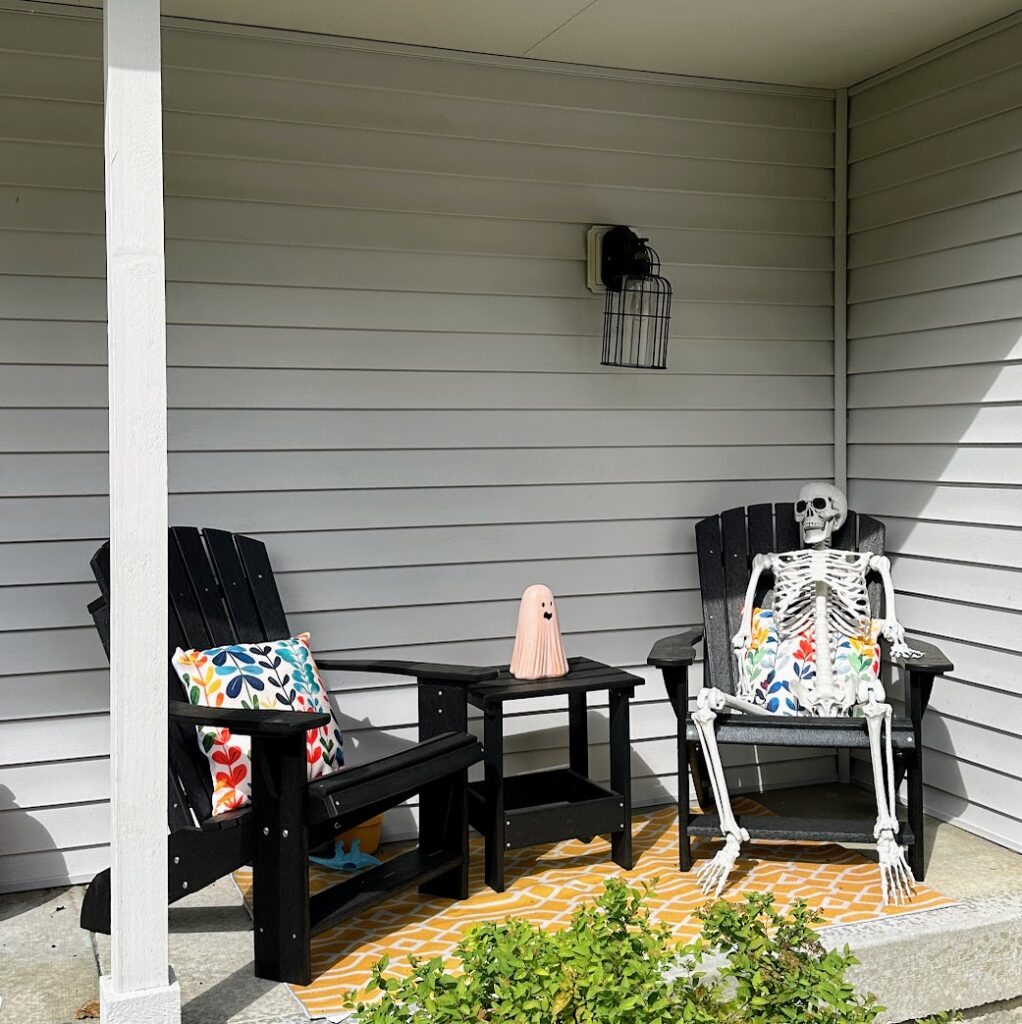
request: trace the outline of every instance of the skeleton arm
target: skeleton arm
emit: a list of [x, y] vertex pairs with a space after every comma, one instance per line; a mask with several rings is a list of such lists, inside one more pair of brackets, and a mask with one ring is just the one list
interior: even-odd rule
[[884, 589], [886, 616], [883, 621], [882, 635], [891, 644], [891, 655], [896, 658], [914, 658], [921, 657], [921, 653], [910, 648], [907, 643], [904, 629], [897, 620], [895, 609], [895, 594], [889, 560], [885, 555], [875, 555], [869, 559], [869, 568], [879, 573]]
[[748, 649], [751, 639], [751, 623], [753, 611], [753, 603], [760, 578], [764, 571], [772, 571], [772, 555], [756, 554], [753, 559], [751, 574], [745, 597], [740, 628], [732, 639], [732, 647], [739, 656], [740, 661]]

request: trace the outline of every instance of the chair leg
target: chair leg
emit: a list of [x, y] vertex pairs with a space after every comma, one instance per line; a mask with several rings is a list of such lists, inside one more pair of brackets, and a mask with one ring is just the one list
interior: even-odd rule
[[914, 843], [909, 852], [910, 866], [916, 882], [924, 882], [926, 869], [925, 822], [923, 803], [922, 750], [917, 749], [909, 762], [907, 773], [908, 822], [914, 834]]
[[[245, 820], [235, 826], [218, 832], [205, 832], [192, 825], [172, 831], [168, 838], [168, 902], [172, 904], [207, 887], [251, 860], [253, 830], [251, 820]], [[83, 929], [104, 934], [110, 934], [110, 868], [98, 873], [88, 887], [83, 902], [80, 921]]]
[[419, 844], [425, 851], [442, 850], [460, 854], [460, 862], [453, 868], [423, 883], [419, 888], [419, 893], [458, 900], [468, 898], [469, 843], [468, 822], [467, 769], [428, 785], [420, 793], [420, 811]]
[[679, 868], [683, 873], [691, 870], [693, 861], [689, 828], [692, 818], [689, 793], [690, 768], [692, 761], [692, 753], [684, 739], [684, 720], [679, 724], [678, 763], [678, 820], [679, 842]]
[[630, 727], [629, 699], [631, 690], [611, 690], [609, 704], [610, 720], [609, 724], [610, 746], [610, 788], [621, 797], [621, 830], [611, 834], [612, 860], [625, 870], [632, 870], [634, 863], [632, 836], [632, 801]]
[[930, 699], [934, 680], [932, 675], [923, 676], [909, 671], [906, 683], [906, 698], [915, 738], [915, 750], [908, 758], [907, 773], [908, 821], [914, 833], [915, 841], [909, 853], [909, 865], [916, 881], [924, 881], [926, 868], [925, 843], [925, 819], [923, 809], [923, 755], [922, 720]]
[[304, 732], [278, 739], [252, 738], [252, 808], [255, 833], [253, 843], [253, 908], [255, 973], [259, 978], [303, 985], [311, 983], [306, 741]]
[[697, 804], [703, 812], [712, 811], [716, 805], [712, 789], [709, 783], [709, 775], [707, 765], [700, 746], [695, 742], [688, 744], [688, 757]]
[[89, 885], [84, 895], [80, 917], [80, 928], [93, 932], [110, 935], [111, 931], [110, 917], [111, 913], [111, 873], [109, 868], [98, 873]]

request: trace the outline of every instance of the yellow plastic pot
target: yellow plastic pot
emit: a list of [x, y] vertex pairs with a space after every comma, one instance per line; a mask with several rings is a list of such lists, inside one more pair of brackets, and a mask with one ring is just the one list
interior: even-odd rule
[[376, 853], [380, 844], [381, 828], [384, 816], [380, 814], [339, 835], [338, 839], [343, 843], [346, 850], [350, 851], [354, 840], [359, 839], [361, 852], [371, 855]]

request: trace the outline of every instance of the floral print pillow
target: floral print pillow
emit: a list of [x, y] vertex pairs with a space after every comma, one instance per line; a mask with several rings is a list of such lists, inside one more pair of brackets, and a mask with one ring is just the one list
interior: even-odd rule
[[[752, 631], [749, 648], [744, 657], [744, 674], [753, 702], [773, 714], [790, 716], [804, 712], [792, 689], [794, 682], [814, 680], [816, 673], [816, 653], [815, 632], [812, 626], [797, 636], [780, 641], [771, 609], [753, 608]], [[835, 674], [842, 691], [855, 693], [860, 683], [878, 679], [880, 670], [880, 649], [878, 641], [878, 623], [873, 621], [868, 635], [839, 638], [835, 658]]]
[[[171, 661], [191, 704], [200, 706], [330, 713], [330, 724], [307, 732], [307, 764], [309, 781], [334, 772], [343, 765], [343, 738], [309, 647], [310, 634], [304, 632], [293, 638], [255, 643], [234, 644], [202, 651], [176, 649]], [[249, 805], [251, 786], [250, 737], [232, 734], [230, 730], [202, 726], [197, 728], [198, 743], [209, 760], [213, 784], [213, 816]]]

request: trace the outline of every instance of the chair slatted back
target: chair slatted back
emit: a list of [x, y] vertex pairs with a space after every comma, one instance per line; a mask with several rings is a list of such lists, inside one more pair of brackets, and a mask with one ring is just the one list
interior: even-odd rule
[[[737, 665], [732, 651], [731, 638], [739, 630], [742, 605], [751, 574], [754, 555], [793, 550], [801, 546], [799, 527], [794, 517], [794, 503], [777, 503], [730, 509], [696, 523], [697, 556], [704, 621], [704, 683], [733, 694], [737, 688]], [[850, 510], [846, 521], [833, 538], [833, 548], [883, 554], [886, 528], [879, 520]], [[883, 595], [880, 580], [874, 574], [867, 583], [873, 617], [883, 616]], [[755, 601], [759, 606], [773, 583], [767, 573], [758, 586]]]
[[[219, 530], [172, 526], [168, 540], [169, 624], [168, 649], [168, 695], [171, 700], [184, 701], [188, 698], [169, 660], [175, 649], [202, 649], [234, 643], [278, 639], [291, 635], [265, 547], [259, 540]], [[169, 738], [170, 782], [168, 790], [168, 811], [171, 828], [187, 824], [190, 810], [201, 823], [212, 814], [212, 785], [207, 759], [198, 746], [194, 726], [171, 723]], [[110, 648], [110, 553], [107, 541], [92, 558], [92, 568], [103, 597], [88, 606], [108, 655]]]

